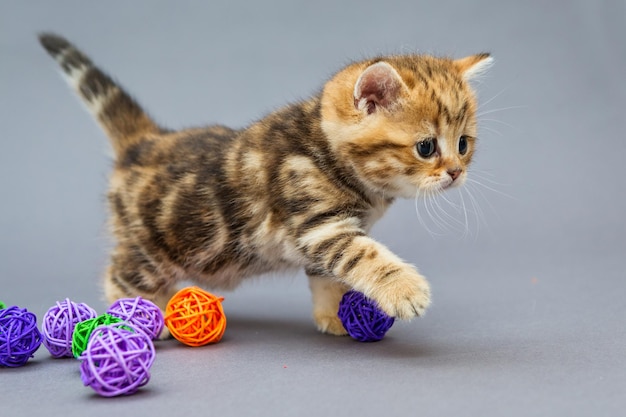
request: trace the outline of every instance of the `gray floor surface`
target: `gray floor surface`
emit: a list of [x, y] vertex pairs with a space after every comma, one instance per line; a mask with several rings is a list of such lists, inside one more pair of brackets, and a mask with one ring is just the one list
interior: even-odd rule
[[4, 2], [0, 0], [0, 281], [0, 300], [30, 309], [40, 317], [55, 301], [69, 297], [105, 311], [98, 286], [111, 244], [106, 231], [105, 188], [110, 165], [105, 137], [61, 79], [54, 63], [35, 42], [37, 31], [54, 30], [74, 41], [139, 99], [157, 120], [173, 128], [217, 122], [240, 127], [285, 103], [318, 91], [327, 77], [351, 60], [377, 54], [417, 51], [457, 56], [490, 50], [497, 63], [477, 87], [482, 105], [480, 146], [472, 176], [468, 189], [481, 209], [469, 212], [469, 234], [465, 236], [463, 215], [442, 199], [441, 206], [455, 219], [446, 231], [428, 216], [425, 205], [412, 201], [399, 201], [372, 231], [374, 236], [419, 268], [431, 281], [435, 303], [424, 318], [396, 324], [381, 343], [368, 344], [318, 334], [311, 323], [309, 295], [304, 274], [256, 279], [224, 297], [228, 327], [222, 343], [201, 348], [188, 348], [174, 341], [159, 342], [151, 382], [135, 396], [105, 400], [82, 386], [76, 360], [53, 360], [43, 347], [26, 367], [0, 370], [0, 416], [38, 415], [91, 416], [131, 415], [300, 416], [623, 416], [626, 408], [626, 198], [624, 176], [626, 93], [626, 6], [625, 2], [463, 1], [417, 2], [176, 2], [154, 1], [112, 2]]

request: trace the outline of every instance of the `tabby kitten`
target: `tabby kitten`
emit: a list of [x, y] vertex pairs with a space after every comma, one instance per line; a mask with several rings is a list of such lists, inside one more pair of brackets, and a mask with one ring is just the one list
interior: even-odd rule
[[486, 53], [455, 60], [418, 55], [385, 56], [350, 64], [329, 80], [319, 95], [283, 108], [242, 130], [218, 125], [175, 132], [158, 126], [122, 88], [92, 63], [90, 59], [62, 37], [43, 33], [39, 41], [61, 66], [68, 79], [111, 139], [116, 158], [108, 195], [116, 244], [104, 282], [107, 301], [140, 295], [164, 308], [178, 282], [188, 279], [217, 290], [234, 289], [248, 276], [295, 267], [304, 267], [311, 285], [314, 320], [320, 331], [338, 335], [346, 333], [337, 316], [339, 299], [349, 289], [356, 289], [372, 299], [388, 314], [403, 320], [422, 315], [430, 303], [430, 288], [425, 278], [412, 267], [366, 234], [396, 197], [414, 198], [418, 191], [438, 192], [463, 184], [473, 155], [477, 132], [475, 95], [467, 82], [488, 67], [492, 60]]

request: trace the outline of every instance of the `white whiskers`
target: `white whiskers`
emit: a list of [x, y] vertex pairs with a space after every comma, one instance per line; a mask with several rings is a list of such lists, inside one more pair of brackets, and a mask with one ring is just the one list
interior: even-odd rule
[[480, 181], [474, 179], [468, 178], [466, 182], [477, 185], [491, 191], [511, 199], [516, 200], [516, 198], [502, 191], [498, 190], [491, 186], [489, 186]]
[[488, 110], [476, 113], [476, 117], [480, 118], [483, 116], [490, 114], [507, 110], [516, 109], [526, 108], [528, 106], [508, 106], [510, 107], [506, 107]]
[[461, 193], [456, 189], [444, 192], [443, 190], [436, 188], [436, 189], [417, 191], [415, 199], [415, 206], [416, 214], [420, 223], [432, 237], [445, 235], [451, 232], [460, 232], [463, 239], [471, 234], [469, 218], [469, 213], [473, 211], [468, 208]]
[[[427, 201], [430, 197], [429, 198], [430, 193], [426, 192], [425, 194], [420, 193], [420, 190], [417, 190], [416, 193], [415, 200], [414, 198], [416, 214], [420, 223], [428, 233], [431, 237], [443, 235], [440, 233], [438, 233], [431, 229], [427, 221], [423, 217], [420, 211], [418, 202], [423, 201]], [[425, 202], [424, 206], [429, 216], [429, 218], [432, 222], [432, 215], [429, 210], [427, 205]]]
[[[476, 178], [467, 178], [465, 185], [459, 188], [452, 188], [445, 191], [439, 188], [435, 188], [427, 190], [418, 190], [414, 200], [416, 214], [421, 225], [431, 237], [443, 236], [451, 233], [460, 234], [460, 239], [465, 239], [471, 236], [477, 239], [482, 226], [490, 232], [488, 218], [500, 219], [497, 209], [490, 201], [487, 194], [491, 192], [515, 200], [514, 197], [496, 188], [505, 185], [490, 178], [486, 172], [472, 172], [471, 176]], [[483, 208], [485, 204], [489, 209], [487, 214]]]

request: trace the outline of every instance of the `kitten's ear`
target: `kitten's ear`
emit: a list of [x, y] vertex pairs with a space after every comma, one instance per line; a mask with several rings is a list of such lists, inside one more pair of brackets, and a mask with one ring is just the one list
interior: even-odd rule
[[454, 61], [454, 64], [466, 80], [472, 80], [484, 74], [494, 63], [494, 59], [487, 53], [482, 53], [480, 54], [474, 55], [459, 59]]
[[369, 114], [376, 112], [377, 108], [381, 107], [390, 110], [398, 101], [403, 84], [401, 77], [391, 65], [385, 62], [381, 61], [367, 67], [356, 82], [354, 90], [354, 104], [357, 109], [365, 111]]

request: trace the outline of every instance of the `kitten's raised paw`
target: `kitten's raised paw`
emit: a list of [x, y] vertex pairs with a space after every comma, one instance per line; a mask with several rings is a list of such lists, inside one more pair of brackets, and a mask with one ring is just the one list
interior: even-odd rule
[[405, 320], [424, 315], [425, 311], [430, 304], [430, 288], [426, 279], [416, 272], [411, 270], [410, 273], [402, 273], [388, 282], [378, 286], [371, 291], [368, 295], [371, 299], [375, 300], [380, 308], [390, 316]]
[[314, 314], [314, 320], [316, 324], [319, 331], [323, 333], [339, 336], [347, 335], [347, 332], [341, 322], [337, 315], [332, 316], [327, 314]]

